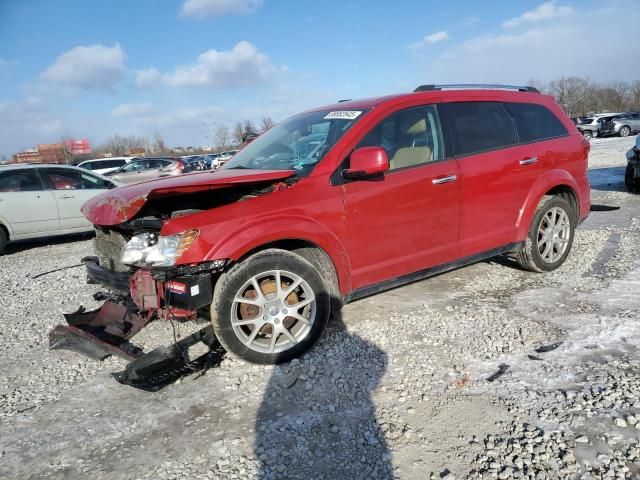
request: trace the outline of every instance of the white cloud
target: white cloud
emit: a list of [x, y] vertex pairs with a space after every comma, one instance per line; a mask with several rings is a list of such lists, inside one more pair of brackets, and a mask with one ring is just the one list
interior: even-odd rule
[[199, 19], [230, 14], [239, 14], [244, 15], [253, 13], [263, 4], [263, 0], [186, 0], [182, 6], [181, 11], [181, 16]]
[[50, 113], [48, 109], [44, 106], [39, 98], [30, 98], [20, 101], [0, 102], [0, 153], [9, 156], [24, 148], [30, 148], [40, 143], [49, 143], [59, 141], [64, 132], [63, 122], [58, 118]]
[[[630, 59], [640, 58], [640, 42], [628, 43], [624, 49], [602, 49], [602, 38], [613, 38], [621, 31], [632, 31], [640, 21], [640, 11], [633, 12], [626, 9], [608, 9], [574, 14], [571, 22], [565, 22], [542, 25], [519, 32], [481, 35], [450, 48], [437, 58], [430, 59], [422, 76], [436, 83], [467, 83], [471, 82], [494, 83], [525, 83], [532, 78], [547, 81], [563, 76], [583, 76], [602, 81], [619, 79], [621, 75], [630, 79], [640, 77], [640, 64]], [[599, 35], [592, 35], [595, 30]]]
[[133, 117], [149, 115], [155, 113], [155, 109], [150, 102], [145, 102], [141, 103], [127, 103], [119, 105], [115, 108], [111, 112], [113, 116], [120, 117]]
[[450, 39], [449, 34], [445, 31], [439, 31], [423, 37], [420, 41], [410, 45], [406, 48], [413, 51], [419, 51], [431, 45]]
[[101, 45], [77, 46], [59, 56], [54, 64], [49, 67], [40, 77], [46, 81], [59, 85], [70, 87], [74, 89], [94, 89], [111, 90], [119, 82], [123, 75], [125, 67], [124, 68], [125, 53], [118, 43], [111, 47]]
[[136, 73], [135, 80], [134, 82], [137, 87], [142, 88], [153, 86], [159, 82], [161, 78], [160, 72], [155, 68], [147, 68], [149, 69], [139, 70]]
[[280, 70], [271, 63], [268, 57], [260, 52], [250, 43], [246, 41], [240, 41], [229, 51], [219, 51], [212, 49], [205, 52], [199, 56], [195, 64], [176, 67], [173, 73], [165, 74], [163, 78], [166, 84], [173, 86], [193, 86], [232, 87], [257, 84], [267, 80]]
[[531, 23], [563, 17], [570, 15], [574, 13], [574, 8], [567, 6], [558, 6], [555, 1], [551, 1], [540, 4], [536, 9], [528, 11], [517, 17], [512, 18], [502, 23], [503, 27], [508, 28], [514, 28], [527, 23]]

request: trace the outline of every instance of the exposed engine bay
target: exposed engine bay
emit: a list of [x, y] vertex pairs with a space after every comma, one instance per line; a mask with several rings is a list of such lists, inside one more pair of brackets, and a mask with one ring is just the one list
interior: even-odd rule
[[[177, 236], [160, 236], [163, 226], [171, 220], [201, 213], [227, 204], [246, 201], [288, 188], [295, 180], [285, 171], [282, 178], [227, 184], [218, 188], [175, 188], [161, 195], [154, 195], [155, 191], [144, 193], [145, 202], [140, 205], [138, 195], [133, 202], [135, 210], [132, 216], [122, 198], [105, 196], [91, 205], [83, 207], [83, 213], [95, 223], [94, 256], [82, 258], [87, 271], [87, 283], [102, 285], [106, 290], [95, 294], [94, 299], [106, 301], [98, 310], [86, 311], [82, 306], [75, 312], [64, 316], [68, 325], [57, 325], [49, 334], [50, 348], [72, 350], [100, 360], [110, 355], [116, 355], [131, 362], [125, 371], [114, 376], [122, 383], [154, 389], [151, 381], [189, 370], [189, 366], [205, 360], [189, 358], [185, 351], [194, 343], [202, 342], [218, 355], [220, 348], [209, 322], [214, 285], [221, 273], [228, 264], [226, 260], [205, 261], [193, 264], [176, 264], [170, 260], [179, 257], [180, 248], [190, 244], [198, 235], [197, 230], [191, 230]], [[198, 332], [184, 339], [175, 338], [175, 344], [146, 353], [130, 342], [131, 338], [152, 321], [157, 319], [168, 320], [174, 328], [174, 322], [197, 321], [207, 325]], [[125, 221], [111, 225], [113, 219], [130, 216]], [[101, 224], [98, 215], [108, 220]], [[105, 208], [110, 202], [112, 211]]]

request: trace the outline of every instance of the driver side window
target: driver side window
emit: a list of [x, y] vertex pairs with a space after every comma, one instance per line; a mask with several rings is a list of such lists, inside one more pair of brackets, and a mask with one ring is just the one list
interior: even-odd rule
[[357, 148], [375, 146], [379, 146], [385, 149], [389, 158], [390, 170], [395, 170], [419, 165], [425, 163], [444, 159], [445, 155], [442, 131], [436, 105], [429, 105], [405, 109], [392, 114], [370, 130], [357, 146]]

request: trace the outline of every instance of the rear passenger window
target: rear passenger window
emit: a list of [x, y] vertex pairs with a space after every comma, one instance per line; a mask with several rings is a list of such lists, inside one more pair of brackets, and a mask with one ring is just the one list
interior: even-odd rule
[[522, 103], [505, 103], [506, 107], [511, 113], [515, 119], [518, 136], [520, 142], [527, 142], [538, 141], [567, 135], [568, 131], [557, 117], [545, 107], [541, 105]]
[[497, 102], [458, 102], [442, 104], [448, 117], [451, 130], [454, 151], [456, 155], [467, 155], [501, 148], [516, 144], [517, 138], [513, 120], [502, 104]]

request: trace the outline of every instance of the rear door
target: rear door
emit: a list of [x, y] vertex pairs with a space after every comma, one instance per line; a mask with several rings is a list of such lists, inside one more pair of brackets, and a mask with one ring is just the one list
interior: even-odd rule
[[460, 166], [462, 182], [462, 207], [460, 229], [460, 256], [465, 257], [504, 246], [515, 241], [516, 230], [522, 208], [531, 189], [541, 173], [537, 150], [534, 144], [517, 145], [518, 140], [513, 119], [501, 102], [471, 101], [443, 104], [447, 125], [452, 137], [453, 150]]
[[60, 230], [83, 228], [91, 229], [91, 224], [84, 216], [81, 212], [81, 208], [84, 203], [91, 198], [107, 189], [108, 183], [101, 179], [87, 172], [82, 172], [74, 169], [62, 168], [49, 168], [43, 169], [46, 180], [52, 189], [53, 194], [57, 203], [60, 217]]
[[458, 237], [460, 217], [460, 174], [457, 161], [449, 155], [445, 148], [437, 107], [433, 104], [401, 110], [390, 115], [369, 131], [357, 147], [380, 146], [386, 149], [391, 168], [382, 177], [348, 182], [342, 185], [345, 201], [345, 213], [348, 232], [347, 243], [352, 272], [352, 288], [357, 289], [455, 260], [458, 254]]
[[55, 232], [59, 229], [59, 218], [57, 206], [52, 192], [46, 189], [36, 169], [19, 169], [0, 171], [0, 217], [10, 225], [14, 235]]

